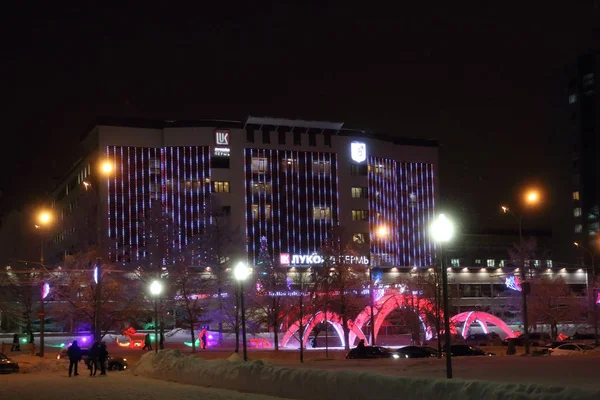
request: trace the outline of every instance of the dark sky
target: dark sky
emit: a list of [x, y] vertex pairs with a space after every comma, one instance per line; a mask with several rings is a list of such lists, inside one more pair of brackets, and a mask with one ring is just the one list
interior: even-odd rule
[[[3, 133], [1, 186], [4, 211], [39, 196], [52, 186], [52, 176], [61, 176], [76, 159], [77, 138], [91, 127], [96, 115], [174, 119], [222, 118], [241, 119], [248, 115], [344, 121], [348, 127], [368, 129], [395, 135], [434, 138], [441, 140], [441, 188], [444, 205], [464, 221], [464, 229], [503, 227], [504, 220], [497, 211], [500, 202], [510, 198], [517, 185], [535, 179], [550, 185], [552, 114], [548, 100], [564, 66], [573, 62], [578, 54], [600, 44], [600, 0], [561, 2], [492, 2], [410, 2], [424, 4], [396, 5], [394, 9], [370, 7], [368, 2], [344, 2], [342, 6], [293, 6], [280, 1], [271, 6], [230, 2], [220, 5], [185, 7], [152, 7], [149, 1], [130, 6], [108, 7], [86, 1], [75, 7], [58, 8], [54, 1], [16, 9], [4, 8], [0, 18]], [[541, 227], [547, 226], [549, 208], [534, 222]]]

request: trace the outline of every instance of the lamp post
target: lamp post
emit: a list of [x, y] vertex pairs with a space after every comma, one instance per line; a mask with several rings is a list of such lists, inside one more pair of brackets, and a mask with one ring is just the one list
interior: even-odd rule
[[[595, 295], [595, 291], [592, 290], [592, 305], [593, 313], [594, 335], [594, 342], [596, 348], [599, 344], [598, 335], [598, 327], [597, 304], [597, 299]], [[596, 281], [595, 258], [595, 253], [590, 249], [583, 246], [577, 242], [573, 242], [575, 246], [582, 249], [587, 252], [590, 256], [591, 261], [592, 277], [595, 286]], [[589, 283], [589, 277], [588, 280]]]
[[[38, 215], [38, 221], [39, 225], [35, 225], [40, 232], [40, 263], [43, 270], [44, 268], [44, 240], [43, 227], [48, 226], [52, 220], [52, 216], [49, 212], [43, 211]], [[44, 347], [45, 325], [45, 289], [45, 284], [43, 283], [41, 288], [40, 295], [40, 312], [37, 314], [40, 319], [40, 357], [44, 358]]]
[[234, 268], [234, 275], [235, 279], [239, 282], [241, 315], [242, 335], [243, 357], [244, 361], [247, 361], [246, 327], [245, 314], [244, 293], [243, 282], [246, 280], [250, 272], [247, 264], [243, 262], [239, 262]]
[[[525, 345], [525, 354], [530, 355], [529, 330], [529, 323], [528, 312], [527, 295], [529, 294], [530, 288], [529, 282], [527, 282], [527, 277], [525, 261], [525, 247], [522, 229], [522, 215], [514, 212], [506, 206], [502, 206], [501, 208], [504, 213], [514, 216], [518, 222], [518, 227], [520, 247], [520, 266], [521, 288], [521, 295], [522, 305], [521, 310], [523, 322], [524, 334], [523, 334]], [[524, 195], [524, 203], [527, 205], [536, 205], [540, 200], [540, 195], [538, 191], [534, 190], [529, 190]]]
[[[93, 276], [96, 287], [96, 299], [94, 317], [94, 341], [100, 341], [102, 333], [101, 330], [102, 298], [102, 254], [103, 248], [102, 237], [102, 220], [100, 210], [99, 192], [95, 191], [94, 188], [90, 182], [84, 181], [83, 184], [86, 191], [91, 190], [95, 193], [98, 198], [98, 207], [96, 213], [96, 225], [97, 257], [93, 272]], [[107, 177], [113, 172], [113, 163], [109, 160], [105, 160], [100, 165], [98, 169], [101, 175]]]
[[155, 353], [158, 353], [158, 299], [163, 290], [163, 284], [158, 280], [154, 280], [150, 286], [150, 294], [154, 297], [155, 313], [154, 317], [155, 317], [154, 321], [155, 339]]
[[443, 244], [451, 240], [454, 234], [454, 227], [452, 223], [444, 214], [440, 214], [432, 225], [431, 230], [434, 240], [439, 244], [439, 251], [440, 265], [442, 276], [444, 322], [445, 343], [446, 361], [446, 374], [448, 379], [452, 379], [451, 341], [450, 322], [448, 299], [448, 287], [447, 270], [444, 263], [443, 248]]

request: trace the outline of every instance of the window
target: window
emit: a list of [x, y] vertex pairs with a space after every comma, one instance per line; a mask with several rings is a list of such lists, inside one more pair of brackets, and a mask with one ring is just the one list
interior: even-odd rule
[[230, 216], [231, 214], [231, 206], [222, 206], [221, 209], [221, 214], [225, 216]]
[[[261, 210], [257, 204], [253, 204], [251, 210], [252, 208], [252, 215], [253, 219], [257, 219], [261, 218]], [[267, 204], [266, 204], [264, 209], [265, 215], [265, 220], [270, 220], [271, 218], [271, 205]]]
[[316, 142], [316, 133], [310, 133], [308, 134], [309, 138], [309, 146], [314, 147], [317, 145]]
[[364, 164], [351, 164], [351, 175], [354, 176], [367, 176], [368, 174], [368, 167], [365, 162]]
[[352, 198], [368, 198], [368, 188], [366, 187], [352, 187]]
[[368, 167], [376, 174], [382, 174], [385, 172], [385, 168], [384, 165], [372, 165]]
[[582, 226], [581, 224], [577, 224], [576, 226], [575, 224], [574, 231], [576, 233], [581, 233], [582, 231]]
[[539, 260], [533, 260], [533, 266], [539, 268], [541, 265], [541, 261]]
[[478, 266], [482, 265], [482, 260], [480, 259], [476, 259], [475, 261], [475, 265]]
[[226, 181], [214, 181], [212, 182], [213, 192], [216, 193], [229, 193], [230, 191], [230, 183]]
[[330, 207], [319, 206], [315, 206], [313, 210], [313, 218], [316, 220], [326, 220], [331, 218], [331, 212]]
[[582, 209], [579, 207], [576, 208], [575, 207], [573, 211], [574, 217], [580, 217], [582, 213]]
[[293, 135], [293, 141], [294, 145], [299, 146], [303, 145], [302, 144], [301, 137], [301, 133], [299, 132], [294, 132]]
[[500, 267], [504, 267], [505, 265], [505, 260], [499, 260], [498, 266]]
[[253, 173], [263, 174], [268, 171], [268, 163], [266, 158], [253, 157], [252, 160], [251, 168]]
[[270, 131], [264, 130], [262, 132], [262, 142], [265, 144], [270, 144]]
[[570, 94], [569, 97], [569, 104], [574, 104], [577, 100], [577, 95], [575, 94]]
[[368, 243], [369, 239], [369, 235], [366, 233], [354, 233], [352, 239], [354, 243], [364, 244]]
[[460, 259], [454, 258], [450, 260], [451, 266], [454, 267], [460, 267]]
[[547, 269], [548, 268], [552, 268], [552, 260], [546, 260]]
[[573, 200], [580, 200], [579, 191], [574, 191], [573, 194]]
[[286, 143], [286, 132], [282, 131], [279, 131], [278, 134], [278, 141], [279, 145], [285, 145]]
[[493, 259], [487, 259], [487, 266], [490, 267], [494, 267], [495, 265], [495, 260]]
[[352, 220], [355, 221], [364, 221], [368, 220], [368, 211], [366, 210], [352, 210]]
[[313, 172], [317, 172], [321, 174], [330, 174], [331, 172], [331, 163], [328, 161], [316, 161], [314, 162], [313, 163]]
[[230, 158], [228, 157], [211, 157], [210, 160], [211, 168], [221, 168], [226, 169], [230, 168]]
[[297, 166], [298, 166], [298, 162], [296, 159], [292, 158], [283, 158], [281, 162], [283, 170], [284, 169], [288, 168], [286, 169], [296, 170]]
[[324, 145], [327, 147], [331, 147], [331, 134], [329, 133], [325, 133], [324, 136]]
[[247, 143], [254, 143], [254, 130], [252, 129], [247, 129], [246, 132], [246, 139]]
[[255, 194], [266, 194], [270, 195], [272, 191], [272, 187], [271, 183], [263, 183], [259, 182], [257, 183], [253, 183], [252, 189], [252, 193]]

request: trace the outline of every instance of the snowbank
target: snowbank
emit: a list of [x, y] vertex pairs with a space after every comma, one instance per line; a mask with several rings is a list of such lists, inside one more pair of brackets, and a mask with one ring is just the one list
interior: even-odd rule
[[345, 371], [331, 371], [285, 368], [266, 365], [263, 361], [239, 362], [235, 356], [228, 360], [213, 360], [209, 361], [193, 356], [185, 356], [176, 350], [162, 350], [156, 356], [153, 352], [145, 354], [132, 370], [135, 375], [161, 379], [182, 383], [297, 399], [324, 399], [339, 398], [363, 400], [368, 399], [395, 399], [402, 398], [434, 400], [439, 399], [482, 400], [591, 400], [600, 398], [600, 391], [585, 391], [579, 389], [530, 385], [495, 383], [490, 382], [398, 377], [365, 372]]
[[[25, 373], [51, 371], [51, 372], [64, 371], [68, 371], [68, 363], [63, 360], [58, 360], [55, 358], [49, 358], [47, 357], [43, 359], [37, 356], [34, 356], [22, 354], [22, 355], [13, 356], [12, 359], [19, 364], [20, 373]], [[80, 369], [83, 364], [80, 364]]]

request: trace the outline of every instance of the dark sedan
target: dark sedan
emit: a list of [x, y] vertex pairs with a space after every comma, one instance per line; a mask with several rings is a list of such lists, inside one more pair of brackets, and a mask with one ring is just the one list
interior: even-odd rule
[[453, 357], [472, 356], [494, 356], [494, 353], [486, 352], [474, 346], [466, 345], [458, 344], [460, 345], [451, 345], [451, 354]]
[[19, 371], [19, 367], [18, 363], [13, 361], [8, 357], [0, 352], [0, 373], [4, 374], [13, 373], [18, 373]]
[[397, 354], [398, 354], [400, 358], [424, 358], [437, 357], [438, 353], [437, 349], [429, 346], [406, 346], [397, 350]]
[[399, 358], [398, 354], [395, 353], [386, 348], [378, 346], [366, 346], [362, 348], [357, 347], [352, 349], [346, 354], [346, 359], [364, 359], [387, 358]]

